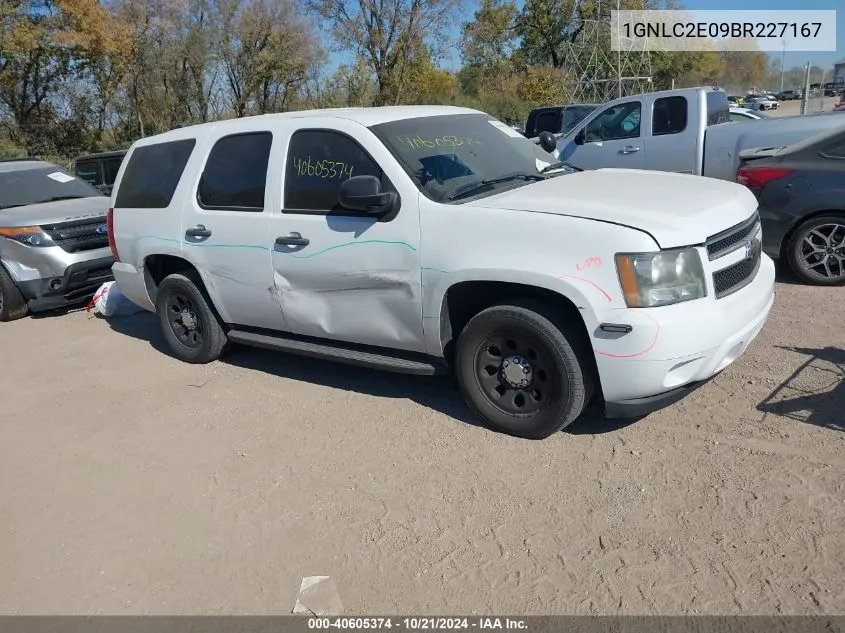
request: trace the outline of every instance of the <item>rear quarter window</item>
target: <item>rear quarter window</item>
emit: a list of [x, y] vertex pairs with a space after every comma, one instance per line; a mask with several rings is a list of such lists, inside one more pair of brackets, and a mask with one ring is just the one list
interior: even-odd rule
[[120, 184], [115, 201], [115, 208], [165, 208], [169, 206], [188, 160], [196, 144], [195, 138], [138, 147], [131, 154]]
[[725, 93], [720, 91], [710, 91], [706, 93], [707, 115], [707, 125], [714, 125], [730, 121], [730, 105]]
[[102, 184], [99, 169], [99, 164], [95, 161], [81, 161], [76, 164], [74, 173], [79, 178], [94, 186]]

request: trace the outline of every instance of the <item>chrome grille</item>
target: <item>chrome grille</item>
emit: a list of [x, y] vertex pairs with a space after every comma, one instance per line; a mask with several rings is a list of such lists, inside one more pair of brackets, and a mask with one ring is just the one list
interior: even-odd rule
[[46, 225], [42, 225], [41, 229], [50, 236], [57, 245], [67, 252], [71, 253], [92, 250], [108, 246], [108, 237], [105, 231], [106, 217]]
[[736, 292], [753, 281], [759, 269], [762, 255], [760, 215], [756, 213], [750, 219], [708, 239], [705, 244], [709, 260], [713, 261], [721, 258], [740, 249], [745, 249], [745, 258], [738, 262], [714, 272], [712, 276], [715, 298], [720, 299]]
[[726, 255], [743, 246], [744, 241], [758, 232], [760, 225], [759, 213], [757, 211], [752, 217], [740, 224], [708, 238], [705, 244], [709, 260], [712, 261]]

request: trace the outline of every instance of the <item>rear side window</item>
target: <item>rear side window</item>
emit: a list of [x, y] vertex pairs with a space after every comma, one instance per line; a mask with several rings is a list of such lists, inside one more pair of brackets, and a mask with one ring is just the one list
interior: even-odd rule
[[106, 160], [103, 165], [104, 179], [106, 185], [113, 185], [116, 180], [119, 169], [122, 162], [122, 158], [112, 158]]
[[269, 132], [258, 132], [234, 135], [222, 138], [216, 142], [210, 153], [198, 188], [197, 197], [198, 202], [202, 208], [245, 211], [263, 211], [264, 207], [267, 171], [273, 135]]
[[559, 118], [560, 118], [558, 111], [545, 111], [538, 114], [536, 122], [536, 128], [535, 132], [538, 136], [542, 132], [547, 131], [553, 133], [558, 133], [560, 130]]
[[168, 208], [188, 160], [196, 144], [195, 138], [145, 146], [137, 148], [131, 154], [116, 196], [115, 208]]
[[845, 159], [845, 142], [841, 142], [829, 148], [824, 151], [824, 155], [835, 158], [840, 159]]
[[76, 176], [94, 186], [102, 184], [99, 171], [99, 164], [95, 161], [81, 161], [76, 164], [75, 171]]
[[677, 134], [684, 131], [687, 125], [687, 99], [682, 96], [671, 96], [657, 99], [654, 104], [652, 127], [652, 136]]
[[709, 91], [706, 93], [707, 115], [707, 125], [714, 125], [730, 121], [730, 106], [726, 94], [720, 91]]

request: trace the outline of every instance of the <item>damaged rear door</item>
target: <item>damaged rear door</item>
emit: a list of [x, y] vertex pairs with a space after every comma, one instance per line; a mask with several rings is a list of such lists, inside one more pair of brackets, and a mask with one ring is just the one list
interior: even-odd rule
[[[411, 351], [423, 351], [418, 192], [387, 150], [366, 127], [347, 119], [292, 119], [284, 169], [282, 208], [271, 220], [271, 236], [276, 242], [272, 256], [275, 282], [287, 323], [293, 332], [302, 335], [368, 345], [391, 347]], [[358, 175], [373, 175], [382, 182], [382, 190], [398, 192], [401, 201], [399, 211], [392, 216], [380, 219], [344, 209], [338, 202], [339, 187], [344, 180]]]

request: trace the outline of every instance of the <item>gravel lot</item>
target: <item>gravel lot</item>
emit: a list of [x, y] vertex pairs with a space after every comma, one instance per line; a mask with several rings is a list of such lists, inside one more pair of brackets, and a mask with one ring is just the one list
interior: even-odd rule
[[845, 291], [800, 286], [781, 273], [774, 311], [761, 336], [738, 362], [682, 403], [633, 423], [620, 424], [589, 417], [544, 442], [517, 440], [474, 425], [450, 380], [396, 376], [250, 349], [238, 350], [225, 361], [195, 368], [167, 357], [152, 314], [105, 321], [80, 312], [3, 324], [0, 333], [4, 362], [0, 424], [0, 613], [114, 614], [290, 613], [303, 575], [331, 575], [349, 614], [516, 614], [845, 613], [845, 350]]

